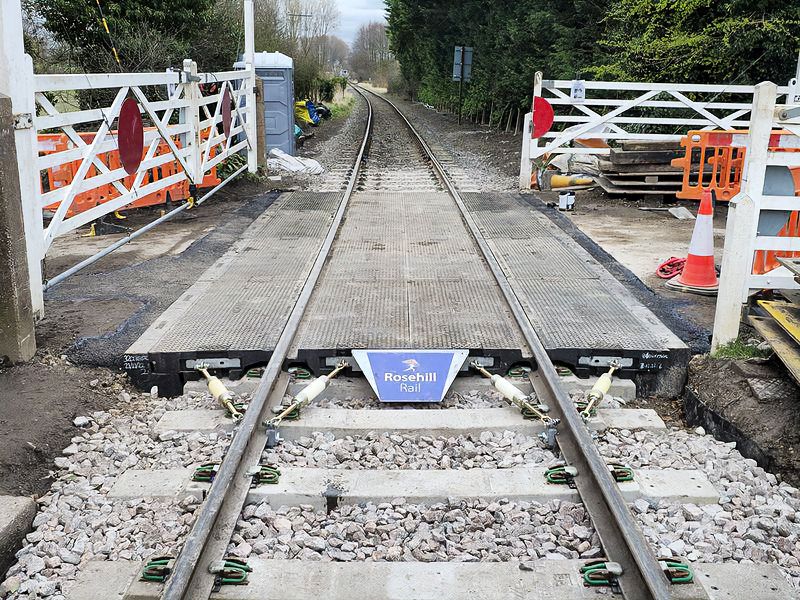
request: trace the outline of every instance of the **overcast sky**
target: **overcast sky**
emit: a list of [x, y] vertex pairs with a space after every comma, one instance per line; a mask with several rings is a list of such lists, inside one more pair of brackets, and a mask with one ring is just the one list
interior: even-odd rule
[[336, 0], [341, 14], [339, 28], [333, 33], [342, 38], [350, 45], [353, 41], [360, 26], [373, 21], [385, 22], [384, 13], [385, 6], [383, 0]]

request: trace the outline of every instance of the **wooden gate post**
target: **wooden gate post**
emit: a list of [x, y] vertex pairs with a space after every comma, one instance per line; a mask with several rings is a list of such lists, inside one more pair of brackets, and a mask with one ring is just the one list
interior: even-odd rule
[[42, 261], [44, 257], [44, 242], [42, 208], [40, 204], [40, 177], [37, 164], [38, 152], [37, 136], [32, 121], [35, 110], [34, 79], [32, 59], [24, 51], [22, 16], [20, 0], [0, 0], [0, 93], [10, 97], [13, 123], [24, 226], [26, 235], [27, 266], [31, 303], [35, 316], [41, 317], [43, 313]]
[[20, 189], [11, 101], [7, 96], [0, 94], [0, 291], [0, 363], [26, 361], [33, 357], [35, 350], [34, 320], [27, 263], [26, 242]]

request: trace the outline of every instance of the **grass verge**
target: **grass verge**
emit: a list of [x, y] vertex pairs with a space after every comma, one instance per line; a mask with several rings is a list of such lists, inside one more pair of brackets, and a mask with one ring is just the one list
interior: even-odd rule
[[712, 358], [719, 359], [744, 360], [751, 358], [765, 358], [771, 355], [771, 350], [762, 350], [740, 338], [720, 347], [711, 354]]

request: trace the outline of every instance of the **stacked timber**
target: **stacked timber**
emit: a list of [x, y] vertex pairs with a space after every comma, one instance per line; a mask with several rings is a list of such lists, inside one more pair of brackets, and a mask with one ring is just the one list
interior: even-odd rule
[[670, 165], [672, 160], [683, 156], [685, 152], [679, 141], [622, 140], [620, 147], [612, 148], [607, 160], [603, 157], [599, 162], [601, 174], [596, 180], [606, 192], [613, 195], [650, 195], [673, 196], [682, 188], [683, 168]]

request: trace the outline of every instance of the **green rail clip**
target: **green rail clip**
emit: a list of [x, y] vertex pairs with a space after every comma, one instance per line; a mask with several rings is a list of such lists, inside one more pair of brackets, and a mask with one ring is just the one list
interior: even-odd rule
[[632, 481], [634, 478], [634, 473], [632, 468], [627, 466], [616, 463], [608, 463], [608, 468], [617, 483]]
[[515, 378], [522, 378], [527, 376], [530, 372], [530, 368], [522, 366], [517, 366], [509, 368], [505, 376]]
[[223, 561], [222, 569], [215, 573], [215, 582], [213, 591], [218, 593], [223, 585], [248, 585], [248, 576], [252, 569], [245, 561], [237, 558], [230, 557], [226, 557]]
[[574, 469], [566, 465], [557, 465], [546, 470], [544, 475], [547, 482], [553, 484], [566, 485], [571, 488], [575, 488], [574, 477], [575, 479]]
[[261, 465], [260, 470], [253, 475], [251, 486], [254, 487], [260, 485], [269, 485], [278, 483], [281, 474], [279, 468], [274, 465], [269, 464], [265, 465]]
[[599, 587], [601, 586], [610, 587], [614, 590], [618, 589], [617, 578], [616, 574], [610, 570], [605, 559], [600, 559], [589, 561], [580, 568], [580, 573], [583, 578], [584, 585], [591, 587]]
[[192, 481], [207, 483], [212, 483], [219, 468], [219, 463], [206, 463], [197, 467], [194, 471], [192, 477]]
[[663, 570], [668, 579], [671, 584], [689, 584], [693, 582], [694, 578], [693, 570], [689, 564], [681, 560], [673, 558], [658, 558]]
[[172, 556], [160, 556], [150, 559], [144, 566], [140, 579], [141, 581], [163, 583], [165, 582], [171, 572], [174, 559]]
[[288, 373], [293, 376], [298, 380], [306, 380], [312, 378], [312, 374], [309, 370], [302, 367], [292, 367], [288, 369]]

